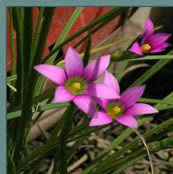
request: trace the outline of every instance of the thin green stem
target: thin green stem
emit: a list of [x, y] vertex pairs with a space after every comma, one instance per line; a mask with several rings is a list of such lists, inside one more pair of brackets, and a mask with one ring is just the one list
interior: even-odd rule
[[23, 87], [24, 81], [23, 83], [24, 78], [24, 74], [23, 57], [23, 26], [24, 26], [23, 23], [24, 18], [23, 9], [21, 8], [15, 8], [14, 10], [16, 31], [17, 45], [17, 73], [18, 77], [16, 81], [16, 85], [17, 91], [15, 98], [15, 100], [17, 104], [21, 104], [21, 102], [23, 94]]
[[55, 156], [55, 161], [53, 170], [53, 174], [67, 174], [67, 155], [66, 150], [67, 152], [66, 146], [69, 134], [70, 131], [72, 126], [72, 122], [74, 118], [74, 106], [75, 105], [71, 104], [64, 116], [65, 117], [61, 131], [59, 137], [59, 143], [57, 145]]
[[30, 68], [29, 68], [30, 70], [33, 64], [34, 58], [36, 51], [37, 45], [38, 47], [38, 42], [40, 34], [42, 20], [44, 12], [44, 8], [42, 6], [39, 10], [39, 13], [36, 26], [33, 36], [31, 49], [30, 62]]
[[144, 137], [143, 136], [137, 129], [133, 129], [133, 130], [141, 140], [145, 147], [147, 152], [150, 164], [151, 168], [151, 173], [154, 174], [154, 169], [152, 160], [149, 148], [146, 142]]

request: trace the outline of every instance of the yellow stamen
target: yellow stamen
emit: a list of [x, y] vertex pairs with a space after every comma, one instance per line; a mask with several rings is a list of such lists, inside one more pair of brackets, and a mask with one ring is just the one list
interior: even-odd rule
[[81, 89], [81, 84], [77, 82], [73, 84], [72, 87], [74, 90], [78, 90]]
[[121, 108], [117, 106], [115, 106], [112, 110], [112, 114], [115, 115], [113, 114], [118, 114], [121, 110]]
[[144, 43], [141, 47], [142, 52], [145, 53], [149, 52], [151, 50], [151, 46], [147, 43], [145, 45]]

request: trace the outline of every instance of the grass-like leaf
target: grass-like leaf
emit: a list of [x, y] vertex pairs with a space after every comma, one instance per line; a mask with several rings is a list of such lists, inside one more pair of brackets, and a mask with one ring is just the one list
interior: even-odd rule
[[[137, 142], [138, 144], [138, 139], [137, 139], [131, 143], [127, 144], [122, 150], [120, 150], [114, 154], [107, 158], [107, 160], [104, 160], [104, 164], [102, 163], [101, 162], [103, 157], [104, 157], [112, 150], [121, 143], [130, 135], [133, 133], [133, 130], [129, 128], [128, 128], [123, 132], [104, 150], [99, 154], [96, 158], [82, 173], [83, 174], [88, 174], [96, 167], [97, 170], [98, 168], [98, 172], [104, 172], [100, 170], [102, 170], [105, 168], [109, 168], [109, 165], [113, 164], [119, 157], [132, 147], [136, 147]], [[162, 123], [161, 125], [149, 131], [144, 137], [147, 138], [150, 134], [155, 135], [155, 131], [156, 132], [160, 135], [159, 133], [159, 129], [161, 132], [162, 128], [167, 128], [168, 125], [166, 124], [173, 125], [173, 119]], [[152, 118], [150, 117], [146, 117], [139, 119], [139, 126], [142, 125], [148, 121], [152, 120]], [[169, 103], [173, 102], [173, 93], [170, 93], [164, 100], [163, 98], [163, 102], [169, 102]], [[162, 107], [166, 105], [164, 104], [159, 104], [155, 105], [155, 106], [158, 110], [163, 108]], [[156, 137], [158, 137], [157, 135]], [[100, 167], [101, 166], [103, 167]]]

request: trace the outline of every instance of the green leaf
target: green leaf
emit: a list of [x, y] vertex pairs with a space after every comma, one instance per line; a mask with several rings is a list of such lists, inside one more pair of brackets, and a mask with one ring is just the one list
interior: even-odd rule
[[158, 72], [165, 66], [171, 62], [171, 60], [161, 60], [156, 63], [144, 73], [134, 82], [130, 85], [130, 87], [142, 84], [144, 83], [152, 77]]
[[128, 64], [128, 62], [119, 62], [118, 67], [116, 73], [116, 77], [119, 82], [123, 76], [123, 73]]
[[[13, 18], [12, 13], [13, 15], [13, 9], [11, 8], [9, 8], [10, 18], [10, 54], [11, 52], [10, 59], [11, 57], [10, 61], [11, 60], [10, 64], [11, 62], [10, 69], [10, 75], [14, 75], [15, 74], [15, 70], [14, 57], [15, 52], [14, 49], [14, 42], [13, 27]], [[10, 90], [10, 102], [13, 103], [14, 101], [14, 91], [12, 90]], [[12, 86], [15, 84], [13, 81]]]
[[[77, 7], [72, 14], [67, 23], [63, 29], [54, 46], [52, 50], [53, 52], [56, 48], [57, 46], [58, 48], [58, 45], [65, 41], [67, 36], [69, 33], [71, 29], [81, 13], [83, 11], [84, 7]], [[52, 64], [53, 63], [55, 59], [58, 54], [59, 50], [57, 50], [53, 55], [49, 57], [49, 61], [45, 62], [48, 63]]]
[[15, 98], [15, 100], [17, 104], [21, 104], [21, 98], [23, 95], [23, 87], [24, 81], [23, 83], [24, 77], [24, 64], [23, 60], [24, 60], [23, 48], [24, 44], [23, 45], [24, 40], [23, 27], [24, 13], [23, 8], [19, 7], [21, 8], [14, 8], [14, 24], [16, 27], [16, 35], [17, 53], [17, 65], [16, 69], [18, 76], [17, 81], [16, 79], [16, 84], [17, 92]]
[[[136, 149], [142, 149], [139, 147], [138, 146], [140, 142], [139, 138], [137, 137], [131, 142], [126, 145], [120, 150], [114, 154], [110, 156], [104, 160], [104, 164], [100, 163], [98, 167], [97, 168], [96, 172], [92, 173], [94, 174], [98, 174], [106, 171], [113, 170], [110, 168], [114, 167], [116, 168], [117, 161], [119, 162], [121, 158], [123, 160], [125, 158], [121, 157], [123, 158], [120, 157], [123, 156], [127, 151], [132, 150], [132, 155], [135, 154]], [[173, 118], [170, 119], [162, 123], [156, 127], [148, 131], [143, 135], [144, 137], [147, 141], [148, 142], [152, 141], [156, 141], [162, 137], [164, 137], [166, 134], [166, 132], [170, 132], [172, 130], [173, 126]], [[146, 154], [145, 150], [144, 151]]]
[[[41, 105], [37, 107], [38, 106], [32, 107], [32, 111], [33, 113], [36, 112], [40, 112], [53, 109], [64, 107], [68, 107], [69, 105], [69, 103], [51, 103], [49, 104]], [[20, 110], [12, 112], [11, 112], [7, 114], [7, 118], [8, 120], [16, 118], [21, 116], [22, 111]]]
[[48, 34], [52, 20], [55, 10], [55, 8], [51, 8], [47, 7], [49, 8], [45, 8], [44, 13], [44, 18], [41, 29], [39, 38], [38, 45], [37, 47], [35, 56], [34, 61], [34, 65], [35, 65], [41, 62], [42, 57], [45, 46], [46, 41], [48, 36]]
[[[130, 85], [130, 87], [143, 84], [145, 82], [151, 78], [152, 77], [164, 67], [172, 61], [173, 60], [161, 60], [156, 63], [144, 73], [134, 82]], [[172, 52], [168, 53], [171, 54], [172, 54]]]
[[91, 34], [90, 36], [89, 34], [88, 39], [86, 47], [85, 52], [83, 59], [84, 66], [86, 66], [88, 63], [90, 57], [90, 53], [91, 41]]
[[[133, 164], [137, 161], [143, 157], [147, 156], [146, 155], [146, 153], [144, 149], [145, 148], [141, 148], [137, 150], [136, 151], [131, 153], [125, 157], [123, 158], [125, 159], [119, 160], [117, 165], [115, 165], [114, 169], [112, 168], [111, 170], [113, 171], [114, 170], [115, 171], [110, 174], [118, 174], [124, 171], [128, 167]], [[168, 149], [173, 147], [173, 137], [168, 137], [170, 138], [166, 138], [160, 141], [149, 144], [150, 152], [153, 153], [161, 150]]]
[[[38, 42], [37, 47], [35, 51], [34, 62], [33, 61], [33, 66], [41, 63], [42, 59], [42, 57], [45, 46], [49, 31], [53, 17], [55, 10], [55, 6], [54, 8], [50, 8], [48, 7], [44, 9], [44, 17], [42, 23], [41, 29]], [[40, 76], [33, 68], [32, 70], [32, 79], [35, 79], [33, 80], [34, 94], [32, 95], [36, 96], [40, 94], [40, 93], [43, 88], [43, 84], [39, 84], [39, 80], [38, 77]]]
[[[104, 151], [99, 154], [96, 158], [82, 173], [83, 174], [88, 174], [96, 167], [97, 170], [101, 172], [100, 170], [104, 168], [104, 165], [106, 168], [106, 165], [112, 164], [122, 155], [128, 150], [132, 147], [136, 147], [137, 142], [138, 144], [138, 139], [134, 139], [136, 140], [131, 143], [128, 143], [125, 147], [109, 157], [108, 158], [107, 160], [104, 160], [105, 165], [101, 163], [103, 157], [104, 157], [112, 150], [125, 140], [127, 137], [133, 133], [133, 130], [129, 128], [128, 128], [118, 136]], [[160, 126], [153, 129], [152, 130], [152, 131], [146, 134], [145, 138], [151, 134], [157, 137], [160, 137], [155, 135], [155, 131], [156, 132], [160, 133], [158, 131], [163, 129], [163, 127], [167, 128], [168, 127], [173, 124], [173, 119], [162, 123]], [[170, 93], [168, 96], [163, 99], [163, 102], [173, 103], [173, 93]], [[148, 121], [152, 120], [152, 118], [150, 117], [146, 117], [139, 119], [138, 123], [140, 124], [138, 125], [142, 125]], [[158, 109], [162, 109], [163, 106], [165, 106], [165, 104], [158, 104], [154, 106]], [[99, 170], [100, 166], [102, 166], [101, 169], [100, 168]], [[169, 124], [169, 126], [167, 125]]]
[[173, 60], [173, 55], [158, 55], [154, 56], [147, 56], [139, 58], [132, 58], [126, 60], [130, 61], [138, 61], [153, 60]]
[[83, 28], [79, 30], [68, 38], [63, 42], [56, 47], [44, 60], [45, 63], [52, 55], [53, 55], [63, 46], [72, 40], [88, 30], [100, 23], [105, 23], [102, 21], [104, 21], [111, 18], [112, 19], [125, 12], [126, 10], [126, 8], [124, 8], [116, 7], [96, 19], [92, 21], [84, 27]]
[[[162, 100], [155, 99], [141, 98], [140, 97], [139, 102], [148, 103], [157, 104], [156, 107], [157, 108], [159, 109], [157, 110], [164, 110], [169, 108], [173, 108], [173, 104], [171, 102], [167, 102]], [[37, 105], [32, 107], [32, 111], [35, 112], [40, 112], [48, 110], [53, 109], [64, 107], [68, 107], [69, 105], [69, 103], [51, 103], [47, 104], [39, 105], [37, 108]], [[7, 114], [7, 120], [14, 119], [18, 117], [20, 117], [21, 113], [21, 110], [17, 110], [19, 111], [14, 111]], [[47, 99], [51, 91], [52, 94], [52, 89], [50, 92], [49, 90], [47, 91], [48, 93], [43, 96], [39, 96], [35, 99], [37, 102], [44, 99]], [[170, 97], [171, 99], [173, 96], [173, 94], [171, 94]]]
[[[155, 107], [157, 108], [159, 106], [165, 106], [172, 105], [173, 107], [173, 103], [172, 102], [168, 102], [163, 100], [155, 99], [144, 98], [140, 98], [138, 101], [144, 103], [148, 103], [157, 104]], [[171, 96], [169, 98], [173, 97], [172, 96], [172, 92], [169, 96]]]
[[15, 81], [17, 79], [17, 75], [16, 74], [8, 77], [7, 78], [7, 83]]
[[66, 151], [67, 151], [66, 147], [69, 134], [70, 131], [72, 127], [72, 122], [74, 118], [75, 114], [74, 113], [74, 106], [71, 102], [71, 104], [67, 110], [63, 117], [65, 117], [61, 131], [59, 137], [59, 141], [56, 148], [55, 159], [54, 167], [53, 170], [52, 174], [66, 174], [67, 172], [67, 155]]
[[28, 69], [31, 69], [33, 65], [34, 59], [36, 52], [37, 46], [38, 48], [38, 44], [41, 28], [42, 20], [44, 12], [44, 8], [42, 6], [39, 10], [39, 13], [35, 29], [32, 40], [31, 50], [30, 61], [30, 65], [29, 63], [30, 68]]

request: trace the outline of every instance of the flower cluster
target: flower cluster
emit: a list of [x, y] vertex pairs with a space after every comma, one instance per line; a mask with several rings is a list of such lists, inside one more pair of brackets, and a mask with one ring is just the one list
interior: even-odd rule
[[[148, 114], [155, 113], [158, 111], [148, 104], [136, 103], [137, 101], [142, 95], [144, 91], [144, 86], [139, 86], [131, 88], [126, 91], [120, 96], [120, 91], [118, 83], [114, 76], [106, 70], [109, 65], [110, 60], [110, 56], [108, 55], [103, 56], [84, 67], [82, 59], [79, 55], [74, 49], [70, 47], [67, 51], [65, 58], [65, 69], [52, 65], [43, 64], [35, 66], [35, 69], [44, 76], [51, 80], [58, 85], [58, 86], [55, 92], [54, 102], [66, 102], [73, 101], [76, 106], [88, 115], [92, 117], [90, 124], [90, 126], [94, 126], [103, 125], [116, 121], [124, 125], [135, 128], [137, 124], [135, 116], [143, 114]], [[94, 82], [104, 73], [105, 73], [104, 83], [102, 84]], [[101, 105], [101, 110], [97, 111], [97, 104]]]
[[[55, 92], [54, 102], [66, 102], [73, 101], [74, 104], [87, 115], [91, 116], [90, 126], [96, 126], [108, 124], [112, 122], [116, 121], [124, 125], [132, 128], [136, 128], [137, 126], [136, 116], [140, 115], [157, 113], [158, 111], [150, 105], [142, 103], [137, 103], [139, 99], [143, 94], [146, 86], [139, 86], [133, 87], [128, 89], [120, 95], [120, 88], [118, 83], [115, 77], [109, 72], [107, 70], [110, 60], [110, 55], [106, 55], [102, 56], [96, 60], [84, 67], [83, 62], [80, 56], [74, 49], [70, 47], [67, 51], [65, 58], [65, 69], [52, 65], [43, 64], [35, 66], [35, 69], [44, 76], [51, 80], [58, 85], [58, 86]], [[129, 51], [130, 51], [141, 56], [145, 54], [162, 52], [170, 45], [166, 42], [169, 38], [171, 34], [163, 33], [158, 33], [154, 34], [154, 26], [151, 20], [147, 19], [143, 32], [139, 40], [132, 45]], [[104, 83], [102, 84], [94, 82], [104, 73]], [[97, 105], [100, 105], [99, 110]]]
[[143, 56], [145, 54], [152, 54], [161, 52], [165, 51], [165, 49], [170, 45], [166, 42], [170, 37], [172, 35], [165, 33], [154, 33], [154, 26], [151, 20], [147, 18], [146, 23], [144, 27], [144, 30], [139, 41], [135, 42], [131, 47], [129, 51], [138, 55]]
[[135, 118], [135, 116], [146, 114], [150, 114], [157, 113], [158, 111], [150, 105], [142, 103], [136, 103], [140, 97], [141, 97], [144, 92], [145, 86], [139, 86], [133, 87], [128, 89], [120, 95], [120, 91], [119, 85], [116, 79], [110, 72], [106, 71], [105, 74], [104, 80], [104, 84], [111, 86], [114, 90], [121, 97], [111, 100], [101, 99], [97, 99], [97, 104], [98, 102], [101, 107], [101, 111], [97, 111], [94, 115], [96, 116], [91, 119], [90, 126], [95, 126], [108, 124], [114, 121], [116, 121], [126, 126], [133, 127], [131, 128], [136, 128], [137, 126], [137, 122]]
[[60, 68], [56, 66], [43, 64], [35, 66], [35, 69], [44, 76], [51, 80], [59, 86], [57, 88], [55, 92], [54, 102], [66, 102], [73, 101], [77, 106], [79, 108], [85, 113], [91, 116], [96, 112], [96, 104], [92, 97], [107, 99], [114, 99], [119, 97], [117, 93], [109, 86], [105, 84], [100, 84], [93, 82], [96, 80], [104, 73], [108, 66], [110, 61], [110, 56], [108, 55], [103, 56], [84, 67], [82, 59], [79, 55], [74, 49], [70, 47], [67, 51], [65, 58], [65, 69]]

